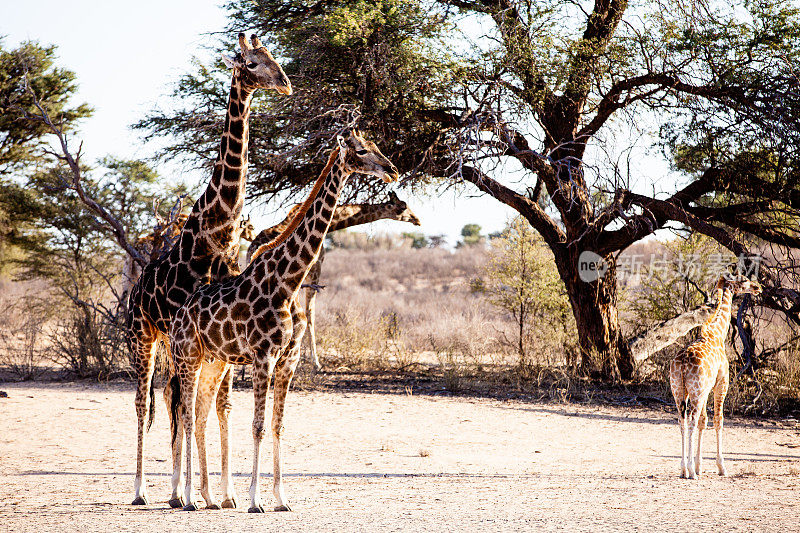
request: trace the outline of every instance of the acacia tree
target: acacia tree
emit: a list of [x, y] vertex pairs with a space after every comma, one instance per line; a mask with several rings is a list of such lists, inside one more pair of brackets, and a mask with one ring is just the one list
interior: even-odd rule
[[[254, 115], [255, 191], [271, 197], [280, 191], [299, 191], [314, 175], [315, 160], [335, 132], [356, 120], [396, 163], [406, 179], [419, 183], [462, 180], [518, 211], [551, 248], [575, 318], [584, 370], [611, 379], [630, 376], [634, 367], [617, 316], [616, 253], [659, 229], [676, 225], [706, 234], [737, 255], [751, 257], [771, 245], [772, 269], [760, 269], [766, 302], [799, 323], [800, 297], [777, 260], [791, 256], [785, 249], [798, 247], [800, 94], [795, 66], [800, 57], [800, 16], [795, 4], [765, 1], [647, 0], [631, 4], [625, 0], [416, 0], [317, 0], [259, 0], [230, 4], [231, 28], [266, 32], [298, 90], [295, 98], [265, 103]], [[208, 112], [225, 92], [211, 86], [212, 75], [202, 72], [181, 83], [182, 96], [189, 105], [176, 115], [153, 115], [138, 125], [154, 134], [177, 135], [173, 151], [210, 154], [208, 127], [222, 118]], [[626, 164], [643, 134], [661, 149], [680, 177], [666, 180], [645, 167]], [[605, 264], [598, 279], [582, 281], [578, 260], [588, 251]], [[477, 27], [486, 35], [470, 40]]]

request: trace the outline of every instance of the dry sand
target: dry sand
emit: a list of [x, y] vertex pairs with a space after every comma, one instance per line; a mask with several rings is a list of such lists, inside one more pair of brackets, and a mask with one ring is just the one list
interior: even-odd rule
[[[418, 531], [491, 530], [646, 531], [681, 530], [796, 531], [800, 520], [800, 429], [795, 424], [729, 419], [725, 433], [729, 478], [717, 477], [713, 457], [713, 431], [706, 432], [705, 475], [697, 481], [679, 479], [679, 433], [673, 414], [651, 410], [527, 403], [466, 398], [353, 393], [290, 392], [285, 425], [286, 486], [293, 513], [247, 514], [251, 447], [252, 395], [247, 391], [236, 391], [231, 425], [234, 442], [233, 470], [241, 508], [190, 513], [168, 509], [170, 463], [166, 414], [160, 398], [156, 422], [149, 436], [145, 465], [151, 505], [131, 507], [135, 449], [135, 422], [132, 387], [128, 384], [2, 384], [10, 398], [0, 398], [0, 531], [277, 531]], [[218, 437], [215, 418], [209, 423], [213, 485], [219, 497]], [[266, 441], [263, 470], [265, 494], [271, 499], [271, 445]]]

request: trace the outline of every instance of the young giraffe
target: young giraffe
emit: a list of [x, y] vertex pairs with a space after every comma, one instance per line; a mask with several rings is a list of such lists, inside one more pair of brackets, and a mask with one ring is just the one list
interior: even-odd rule
[[[377, 204], [350, 204], [337, 206], [332, 219], [329, 232], [335, 231], [384, 219], [388, 219], [411, 223], [417, 226], [421, 225], [419, 218], [413, 213], [404, 201], [400, 200], [394, 192], [389, 192], [389, 201]], [[309, 272], [304, 283], [305, 291], [305, 309], [307, 320], [307, 336], [310, 354], [317, 370], [321, 369], [316, 348], [315, 321], [315, 304], [321, 273], [321, 268], [325, 255], [324, 245], [320, 251], [318, 259]], [[299, 206], [295, 206], [281, 223], [261, 231], [252, 242], [247, 252], [247, 264], [259, 253], [259, 247], [277, 237], [288, 225], [294, 216]]]
[[[726, 476], [721, 446], [723, 422], [723, 406], [729, 383], [729, 366], [725, 351], [725, 341], [731, 317], [731, 306], [734, 295], [744, 293], [758, 295], [761, 291], [760, 285], [742, 276], [722, 275], [718, 281], [715, 290], [718, 303], [716, 311], [701, 328], [700, 337], [671, 361], [669, 376], [672, 393], [678, 409], [682, 444], [681, 477], [695, 479], [701, 474], [701, 452], [702, 434], [707, 422], [706, 403], [713, 388], [714, 395], [714, 424], [717, 441], [717, 464], [719, 476]], [[693, 438], [695, 430], [698, 430], [696, 456], [693, 458]], [[686, 443], [687, 423], [688, 427], [688, 452]]]
[[[251, 36], [252, 46], [240, 32], [239, 39], [241, 50], [234, 58], [223, 56], [225, 63], [233, 72], [225, 122], [219, 153], [209, 184], [194, 206], [175, 244], [167, 255], [148, 264], [131, 292], [128, 317], [128, 339], [138, 380], [135, 402], [138, 424], [137, 447], [137, 467], [134, 504], [146, 504], [147, 500], [143, 469], [145, 418], [149, 411], [149, 428], [154, 416], [152, 381], [157, 343], [168, 335], [171, 319], [179, 308], [200, 285], [224, 279], [238, 272], [239, 238], [239, 225], [245, 193], [250, 105], [254, 92], [259, 89], [272, 89], [286, 95], [292, 94], [291, 84], [281, 68], [255, 35]], [[226, 488], [226, 505], [236, 506], [227, 463], [227, 453], [223, 450], [223, 484]], [[217, 410], [221, 432], [227, 432], [227, 398], [217, 397]], [[181, 505], [180, 494], [173, 494], [170, 505]], [[223, 436], [223, 449], [228, 441]]]
[[[307, 199], [288, 228], [250, 263], [242, 274], [229, 280], [200, 287], [176, 314], [171, 327], [170, 339], [175, 370], [172, 416], [177, 417], [180, 403], [186, 440], [186, 465], [185, 510], [196, 510], [192, 482], [192, 415], [196, 399], [198, 378], [202, 361], [209, 359], [219, 362], [218, 371], [221, 375], [230, 364], [253, 364], [254, 413], [253, 426], [254, 455], [250, 492], [251, 503], [250, 512], [263, 512], [259, 480], [261, 443], [264, 435], [266, 399], [271, 375], [275, 371], [272, 429], [273, 439], [273, 491], [278, 503], [276, 510], [289, 510], [282, 483], [281, 435], [285, 398], [299, 359], [299, 344], [305, 331], [306, 319], [296, 297], [309, 270], [318, 257], [342, 188], [350, 175], [355, 172], [376, 176], [389, 183], [398, 177], [397, 168], [370, 142], [352, 129], [346, 139], [336, 138], [339, 146], [332, 153], [324, 170]], [[202, 469], [204, 450], [198, 440], [198, 449]]]

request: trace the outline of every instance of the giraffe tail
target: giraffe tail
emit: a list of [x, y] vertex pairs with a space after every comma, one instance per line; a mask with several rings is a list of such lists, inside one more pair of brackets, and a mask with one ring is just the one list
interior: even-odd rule
[[170, 380], [169, 385], [171, 388], [170, 415], [172, 434], [172, 443], [174, 446], [177, 436], [178, 424], [179, 422], [178, 417], [180, 402], [180, 382], [177, 375], [173, 375]]
[[155, 403], [155, 392], [152, 381], [153, 381], [152, 376], [149, 383], [149, 411], [148, 416], [147, 431], [149, 432], [154, 420], [156, 408]]

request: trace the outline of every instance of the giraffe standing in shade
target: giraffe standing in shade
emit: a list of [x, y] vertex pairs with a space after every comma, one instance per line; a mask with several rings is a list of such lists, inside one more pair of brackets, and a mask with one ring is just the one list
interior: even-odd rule
[[[180, 407], [186, 442], [186, 465], [185, 510], [196, 510], [192, 482], [192, 449], [191, 442], [198, 378], [203, 360], [214, 360], [220, 373], [229, 372], [229, 364], [253, 364], [254, 413], [253, 426], [254, 455], [250, 492], [251, 503], [250, 512], [264, 512], [260, 492], [260, 451], [265, 429], [266, 398], [271, 377], [275, 372], [272, 427], [273, 441], [273, 491], [278, 503], [276, 510], [289, 510], [282, 483], [281, 433], [286, 394], [299, 360], [299, 345], [306, 327], [305, 314], [295, 299], [309, 270], [318, 257], [341, 191], [349, 176], [355, 172], [376, 176], [389, 183], [398, 177], [397, 169], [374, 145], [352, 129], [346, 139], [337, 136], [338, 147], [333, 151], [324, 170], [292, 222], [279, 237], [267, 245], [240, 275], [223, 282], [200, 287], [175, 315], [170, 332], [173, 364], [177, 375], [172, 379], [173, 393], [171, 415], [177, 417]], [[201, 460], [205, 451], [198, 440], [198, 450]]]
[[[135, 405], [138, 422], [137, 461], [134, 504], [147, 504], [147, 499], [143, 468], [143, 456], [146, 416], [149, 412], [148, 428], [154, 417], [152, 380], [157, 344], [168, 335], [171, 319], [179, 308], [200, 285], [225, 279], [238, 273], [240, 222], [245, 193], [250, 105], [255, 91], [259, 89], [272, 89], [286, 95], [292, 94], [291, 84], [281, 68], [253, 34], [250, 44], [240, 32], [239, 39], [241, 51], [231, 58], [223, 56], [226, 65], [233, 70], [226, 117], [218, 155], [209, 184], [192, 209], [175, 244], [169, 253], [145, 266], [130, 295], [127, 326], [129, 343], [137, 376]], [[235, 496], [228, 466], [229, 450], [222, 450], [223, 488], [226, 496], [223, 506], [235, 506]], [[229, 405], [223, 396], [216, 399], [221, 433], [226, 433]], [[169, 505], [181, 506], [180, 494], [174, 493]]]
[[[725, 351], [725, 341], [731, 317], [731, 306], [734, 295], [744, 293], [758, 295], [761, 291], [760, 285], [742, 276], [723, 275], [718, 281], [715, 290], [718, 303], [716, 311], [701, 328], [700, 337], [671, 361], [669, 374], [672, 393], [678, 409], [682, 444], [681, 467], [681, 477], [695, 479], [701, 474], [701, 453], [702, 433], [706, 426], [707, 417], [706, 406], [709, 394], [714, 391], [714, 421], [717, 449], [716, 461], [719, 475], [726, 475], [721, 446], [723, 422], [723, 406], [729, 383], [729, 365]], [[693, 457], [693, 436], [698, 429], [696, 456]]]
[[[330, 226], [329, 232], [345, 229], [383, 219], [387, 219], [408, 222], [417, 226], [421, 225], [419, 218], [415, 215], [404, 201], [399, 199], [394, 192], [389, 192], [389, 202], [374, 204], [348, 204], [336, 207]], [[325, 255], [324, 245], [320, 251], [318, 259], [309, 272], [304, 283], [305, 291], [305, 309], [307, 320], [307, 335], [309, 350], [316, 368], [320, 371], [321, 367], [316, 349], [315, 316], [316, 295], [320, 287], [319, 282], [321, 274], [321, 268]], [[289, 214], [281, 223], [261, 231], [253, 240], [247, 252], [247, 264], [259, 253], [259, 247], [274, 239], [286, 228], [297, 212], [299, 205], [291, 209]]]

